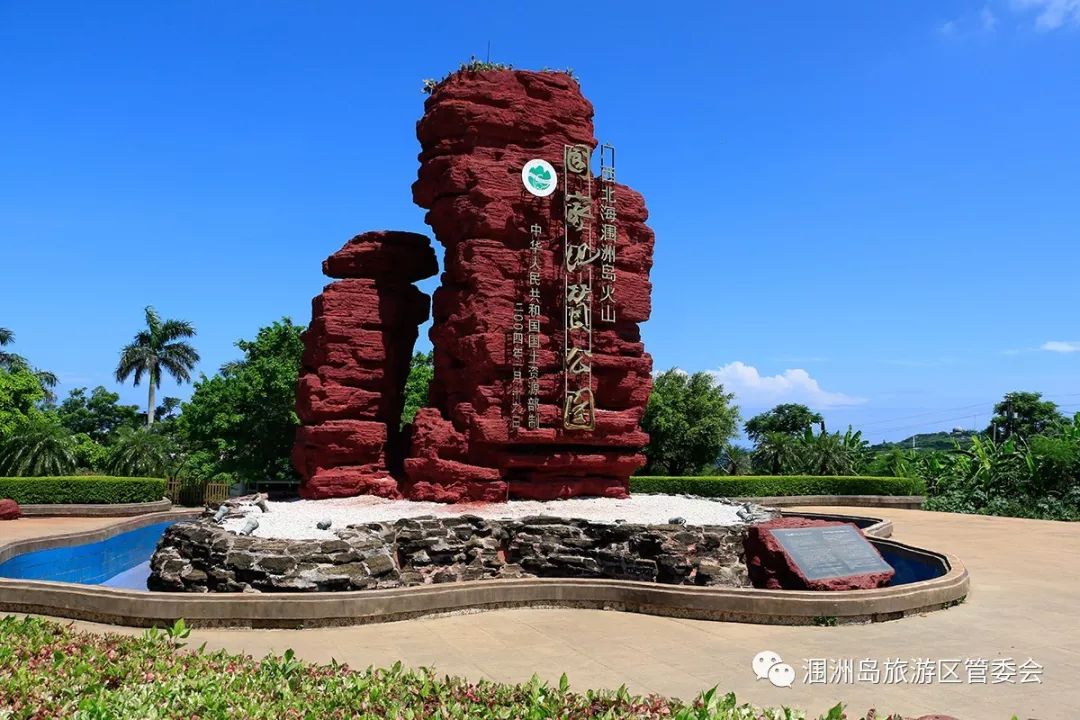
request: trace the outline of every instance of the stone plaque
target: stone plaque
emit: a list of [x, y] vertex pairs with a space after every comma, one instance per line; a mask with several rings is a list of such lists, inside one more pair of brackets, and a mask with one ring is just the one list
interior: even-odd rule
[[850, 525], [785, 529], [775, 529], [770, 531], [808, 581], [851, 576], [890, 572], [894, 569], [885, 562], [878, 552], [860, 532]]

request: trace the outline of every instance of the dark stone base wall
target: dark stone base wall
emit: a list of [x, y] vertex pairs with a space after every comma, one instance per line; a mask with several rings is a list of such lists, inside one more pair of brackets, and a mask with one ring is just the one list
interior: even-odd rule
[[335, 540], [288, 540], [238, 536], [205, 519], [177, 524], [167, 529], [153, 557], [148, 584], [151, 590], [202, 592], [288, 592], [360, 590], [475, 580], [542, 577], [624, 579], [680, 585], [750, 587], [744, 556], [745, 526], [715, 526], [604, 524], [575, 519], [541, 517], [494, 521], [468, 515], [446, 519], [427, 517], [349, 527], [339, 531]]

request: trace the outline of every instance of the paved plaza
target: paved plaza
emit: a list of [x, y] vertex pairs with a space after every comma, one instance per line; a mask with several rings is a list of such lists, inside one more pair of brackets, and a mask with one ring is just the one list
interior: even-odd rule
[[[973, 589], [966, 603], [949, 610], [885, 623], [835, 627], [787, 627], [686, 620], [590, 610], [532, 609], [497, 611], [358, 627], [305, 630], [195, 630], [189, 642], [257, 655], [293, 648], [300, 657], [321, 663], [334, 658], [354, 666], [387, 665], [399, 660], [411, 666], [430, 665], [445, 673], [504, 681], [522, 681], [536, 673], [552, 681], [566, 671], [574, 688], [627, 686], [634, 691], [689, 697], [714, 684], [758, 705], [789, 704], [817, 713], [842, 700], [854, 714], [870, 708], [913, 715], [940, 711], [963, 718], [1067, 718], [1080, 701], [1080, 576], [1074, 568], [1080, 553], [1080, 524], [885, 509], [805, 508], [813, 511], [872, 515], [893, 520], [896, 540], [955, 554], [969, 567]], [[1012, 659], [1019, 666], [1030, 658], [1042, 667], [1041, 684], [1013, 682], [967, 684], [967, 671], [960, 667], [960, 683], [915, 683], [914, 663], [909, 664], [907, 683], [806, 684], [804, 666], [808, 659], [875, 659], [883, 676], [887, 660]], [[749, 663], [757, 651], [774, 650], [798, 670], [795, 686], [786, 690], [755, 679]], [[0, 525], [0, 542], [35, 532], [68, 532], [103, 525], [111, 521], [29, 519]], [[98, 631], [142, 632], [80, 622], [77, 626]]]

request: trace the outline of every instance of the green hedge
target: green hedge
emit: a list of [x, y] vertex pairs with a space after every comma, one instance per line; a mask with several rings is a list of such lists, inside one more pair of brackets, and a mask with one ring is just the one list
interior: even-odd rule
[[896, 477], [840, 476], [716, 476], [694, 477], [640, 476], [630, 478], [630, 492], [643, 493], [689, 494], [707, 497], [756, 497], [816, 495], [925, 495], [925, 487], [921, 479]]
[[0, 478], [0, 498], [10, 498], [21, 504], [102, 504], [148, 502], [161, 500], [166, 494], [166, 483], [165, 479], [97, 476], [58, 476], [54, 477], [22, 477]]

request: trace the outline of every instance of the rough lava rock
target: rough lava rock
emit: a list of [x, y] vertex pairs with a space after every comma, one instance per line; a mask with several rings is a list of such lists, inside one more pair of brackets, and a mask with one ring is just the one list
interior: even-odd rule
[[12, 499], [0, 499], [0, 520], [11, 520], [18, 519], [21, 515], [21, 511], [17, 502]]
[[485, 520], [474, 515], [445, 518], [430, 516], [351, 526], [335, 531], [336, 540], [293, 540], [237, 536], [207, 519], [179, 523], [167, 528], [152, 559], [148, 587], [153, 590], [200, 592], [307, 592], [384, 588], [487, 579], [541, 577], [626, 579], [679, 585], [745, 587], [750, 586], [743, 554], [746, 525], [714, 526], [617, 524], [597, 523], [579, 519], [541, 516], [512, 520]]
[[323, 262], [324, 273], [337, 279], [312, 301], [312, 322], [302, 336], [304, 349], [297, 389], [296, 411], [302, 425], [298, 430], [291, 459], [302, 480], [300, 495], [313, 499], [371, 494], [399, 498], [398, 483], [391, 474], [402, 463], [402, 441], [399, 430], [405, 384], [418, 326], [429, 318], [429, 298], [411, 283], [437, 273], [437, 263], [429, 240], [420, 234], [382, 231], [359, 234]]
[[887, 572], [866, 574], [816, 580], [808, 580], [770, 531], [778, 529], [851, 525], [862, 535], [862, 530], [852, 523], [820, 520], [808, 518], [787, 517], [750, 525], [745, 542], [746, 559], [750, 579], [756, 588], [833, 591], [877, 588], [888, 585], [895, 574], [894, 569]]
[[[593, 108], [574, 79], [563, 73], [495, 70], [454, 74], [432, 91], [417, 127], [421, 164], [412, 194], [445, 251], [444, 271], [433, 301], [434, 378], [430, 388], [429, 408], [416, 415], [402, 489], [410, 499], [452, 502], [558, 498], [582, 495], [626, 497], [631, 474], [645, 463], [641, 451], [649, 439], [639, 426], [651, 389], [652, 362], [641, 341], [639, 324], [649, 318], [654, 233], [645, 223], [648, 215], [641, 193], [616, 183], [616, 322], [602, 322], [594, 304], [592, 372], [596, 410], [594, 431], [566, 431], [562, 425], [563, 365], [563, 259], [562, 188], [545, 200], [526, 194], [519, 179], [522, 166], [534, 157], [550, 160], [562, 178], [564, 144], [598, 145], [593, 128]], [[535, 223], [543, 226], [540, 275], [539, 428], [510, 430], [511, 332], [515, 303], [525, 299], [531, 227]], [[593, 190], [599, 196], [601, 184], [594, 179]]]

